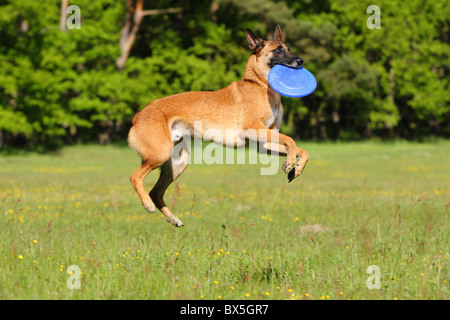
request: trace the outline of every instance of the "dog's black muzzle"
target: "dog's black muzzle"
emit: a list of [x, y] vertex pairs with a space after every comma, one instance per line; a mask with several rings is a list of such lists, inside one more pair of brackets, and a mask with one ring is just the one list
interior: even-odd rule
[[295, 56], [291, 59], [290, 59], [289, 63], [283, 65], [293, 68], [298, 68], [302, 67], [302, 65], [304, 61], [302, 58]]
[[297, 69], [298, 68], [302, 67], [302, 65], [304, 61], [303, 59], [299, 57], [295, 57], [294, 59], [297, 65]]
[[271, 68], [278, 64], [293, 68], [297, 69], [298, 68], [302, 67], [302, 65], [304, 61], [302, 58], [295, 56], [293, 57], [288, 59], [284, 58], [283, 59], [275, 58], [271, 60], [269, 64]]

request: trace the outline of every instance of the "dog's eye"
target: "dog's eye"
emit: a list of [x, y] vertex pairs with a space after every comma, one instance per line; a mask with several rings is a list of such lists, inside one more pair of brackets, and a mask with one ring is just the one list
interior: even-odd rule
[[275, 53], [280, 54], [283, 52], [283, 48], [282, 47], [278, 47], [275, 51]]

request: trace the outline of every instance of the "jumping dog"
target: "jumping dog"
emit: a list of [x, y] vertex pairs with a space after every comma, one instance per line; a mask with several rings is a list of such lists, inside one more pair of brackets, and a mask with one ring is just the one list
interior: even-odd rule
[[[271, 68], [278, 64], [294, 68], [302, 67], [303, 59], [291, 53], [289, 48], [282, 40], [281, 28], [277, 25], [272, 40], [263, 40], [247, 28], [246, 33], [247, 40], [252, 53], [247, 62], [243, 78], [217, 91], [185, 92], [154, 100], [134, 116], [128, 138], [128, 145], [139, 154], [142, 160], [140, 167], [131, 175], [130, 180], [141, 200], [144, 208], [149, 212], [155, 212], [155, 205], [165, 216], [167, 221], [179, 227], [184, 225], [169, 209], [163, 199], [166, 189], [186, 169], [190, 155], [186, 148], [181, 149], [173, 160], [172, 153], [181, 136], [187, 132], [191, 136], [233, 147], [243, 146], [248, 140], [257, 141], [266, 151], [287, 156], [281, 168], [288, 174], [289, 182], [301, 174], [308, 160], [308, 152], [297, 147], [293, 139], [278, 132], [281, 125], [283, 110], [280, 95], [269, 86], [268, 75]], [[148, 195], [144, 188], [144, 179], [152, 170], [161, 167], [160, 177]], [[206, 134], [209, 128], [223, 133], [222, 139]], [[200, 130], [195, 128], [194, 123], [200, 121], [202, 125]], [[230, 137], [229, 129], [234, 129], [238, 134]]]

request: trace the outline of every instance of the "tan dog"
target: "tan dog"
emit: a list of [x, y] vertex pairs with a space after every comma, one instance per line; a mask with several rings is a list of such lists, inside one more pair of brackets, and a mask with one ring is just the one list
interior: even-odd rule
[[[242, 80], [232, 83], [226, 87], [216, 91], [186, 92], [155, 100], [134, 116], [128, 138], [128, 144], [142, 157], [142, 165], [129, 177], [145, 208], [148, 212], [155, 212], [155, 205], [165, 216], [167, 221], [176, 226], [183, 226], [182, 222], [172, 213], [163, 200], [164, 193], [170, 184], [186, 169], [190, 155], [185, 147], [179, 150], [176, 161], [171, 157], [175, 145], [179, 142], [183, 132], [187, 132], [192, 136], [234, 147], [244, 145], [247, 139], [255, 140], [267, 150], [287, 156], [282, 168], [288, 174], [289, 182], [301, 174], [308, 160], [308, 152], [297, 147], [293, 139], [277, 132], [281, 125], [283, 110], [279, 94], [272, 90], [268, 83], [268, 74], [273, 65], [280, 64], [296, 68], [302, 66], [303, 60], [292, 54], [287, 46], [282, 41], [281, 28], [277, 25], [273, 40], [264, 41], [248, 29], [246, 34], [249, 45], [253, 53], [248, 60]], [[148, 195], [144, 188], [144, 179], [150, 172], [161, 166], [160, 178]], [[223, 133], [221, 139], [205, 134], [209, 128]], [[240, 133], [230, 137], [225, 135], [225, 130], [228, 134], [230, 128]], [[194, 122], [201, 122], [201, 130], [194, 126]], [[242, 132], [252, 132], [252, 134], [242, 134]]]

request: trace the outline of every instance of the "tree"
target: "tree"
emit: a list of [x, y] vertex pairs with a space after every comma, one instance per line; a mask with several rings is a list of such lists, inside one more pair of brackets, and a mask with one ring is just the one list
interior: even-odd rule
[[276, 23], [282, 26], [284, 38], [294, 52], [305, 60], [304, 66], [317, 76], [319, 86], [314, 93], [301, 99], [283, 98], [285, 109], [285, 124], [281, 130], [303, 139], [357, 139], [374, 137], [419, 139], [425, 136], [450, 136], [450, 92], [449, 83], [450, 47], [449, 43], [450, 7], [443, 1], [427, 2], [412, 0], [407, 5], [385, 0], [377, 1], [381, 11], [381, 29], [367, 29], [367, 4], [358, 2], [293, 0], [157, 0], [150, 2], [139, 0], [78, 0], [77, 4], [81, 10], [81, 29], [66, 30], [68, 1], [1, 0], [0, 5], [0, 130], [0, 146], [24, 146], [45, 148], [86, 141], [124, 141], [134, 114], [154, 99], [180, 92], [196, 90], [217, 90], [242, 77], [245, 64], [250, 53], [245, 38], [245, 29], [249, 28], [262, 37], [271, 38]]
[[182, 11], [182, 8], [157, 9], [153, 10], [144, 10], [144, 0], [137, 0], [135, 6], [132, 0], [127, 0], [127, 7], [125, 21], [124, 26], [122, 29], [120, 37], [120, 46], [122, 54], [116, 61], [116, 65], [119, 70], [122, 70], [129, 56], [130, 51], [132, 46], [135, 41], [137, 34], [143, 18], [147, 15], [154, 15], [170, 13], [178, 13]]

